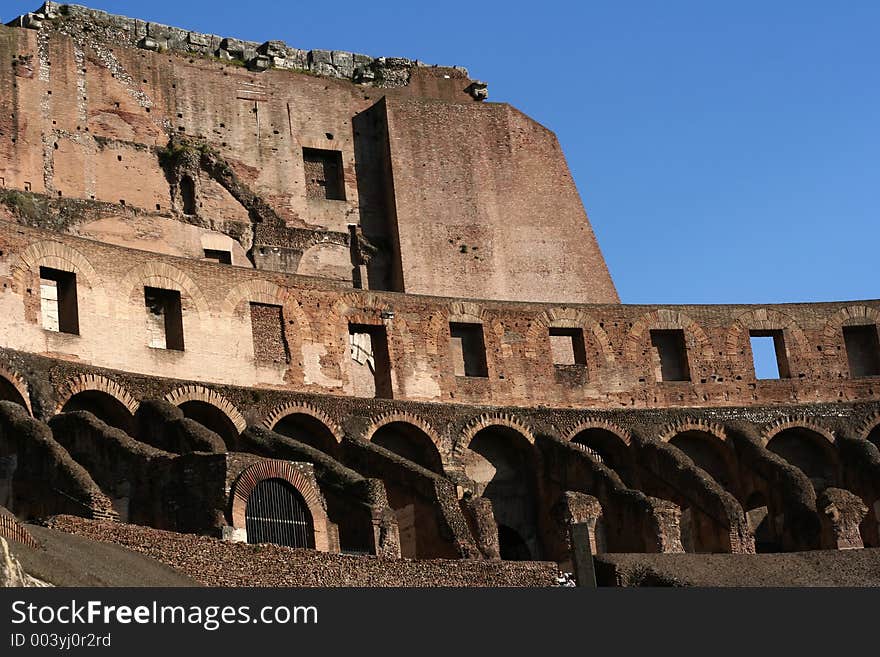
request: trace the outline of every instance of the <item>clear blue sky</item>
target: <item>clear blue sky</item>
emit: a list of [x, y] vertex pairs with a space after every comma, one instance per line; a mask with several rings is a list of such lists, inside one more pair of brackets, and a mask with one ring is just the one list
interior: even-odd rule
[[[296, 47], [339, 49], [467, 66], [473, 77], [488, 81], [491, 100], [511, 103], [557, 133], [624, 303], [752, 303], [875, 298], [880, 296], [880, 184], [880, 35], [880, 1], [682, 2], [678, 1], [532, 2], [333, 2], [249, 3], [214, 0], [130, 2], [91, 0], [89, 6], [202, 31], [257, 40], [281, 39]], [[7, 0], [2, 4], [2, 20], [39, 6], [39, 1]]]

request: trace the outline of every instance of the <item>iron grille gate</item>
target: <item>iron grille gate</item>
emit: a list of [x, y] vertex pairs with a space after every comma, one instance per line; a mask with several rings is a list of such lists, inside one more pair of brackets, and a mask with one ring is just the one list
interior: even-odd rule
[[247, 537], [248, 543], [272, 543], [291, 547], [314, 548], [314, 533], [311, 515], [300, 493], [286, 481], [279, 479], [266, 479], [256, 485], [248, 498], [245, 513]]

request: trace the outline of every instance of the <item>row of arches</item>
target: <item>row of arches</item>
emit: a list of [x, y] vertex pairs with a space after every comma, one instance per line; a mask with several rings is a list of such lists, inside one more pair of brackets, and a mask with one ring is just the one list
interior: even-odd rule
[[[840, 465], [834, 446], [834, 437], [830, 432], [803, 419], [780, 422], [766, 429], [762, 437], [767, 448], [804, 472], [818, 490], [838, 484]], [[375, 421], [365, 438], [435, 473], [443, 474], [443, 463], [437, 434], [415, 416], [392, 414]], [[660, 438], [680, 449], [720, 484], [735, 494], [735, 462], [723, 428], [715, 426], [684, 425], [667, 430]], [[134, 412], [137, 403], [116, 384], [100, 377], [92, 377], [92, 387], [78, 383], [71, 384], [72, 394], [58, 406], [57, 412], [87, 410], [109, 425], [131, 434], [134, 430]], [[198, 422], [221, 436], [229, 448], [234, 449], [236, 438], [245, 425], [244, 417], [219, 394], [199, 386], [189, 386], [165, 396], [182, 410], [185, 416]], [[306, 404], [293, 404], [272, 413], [263, 424], [267, 427], [333, 456], [341, 439], [340, 429], [328, 416]], [[628, 431], [605, 421], [579, 425], [567, 433], [567, 439], [585, 448], [618, 474], [626, 484], [634, 484]], [[16, 377], [0, 371], [0, 399], [16, 402], [31, 411], [26, 386]], [[880, 448], [880, 416], [861, 430], [862, 436]], [[507, 434], [529, 440], [528, 428], [513, 424]], [[493, 423], [490, 418], [481, 424]]]
[[[491, 500], [498, 528], [499, 548], [504, 558], [541, 558], [538, 524], [538, 502], [540, 498], [539, 458], [530, 429], [511, 417], [486, 415], [465, 426], [449, 460], [456, 472], [463, 472], [475, 494]], [[760, 550], [778, 549], [766, 492], [744, 483], [735, 452], [721, 426], [698, 422], [682, 422], [663, 431], [659, 437], [680, 450], [739, 501], [750, 520]], [[765, 428], [763, 438], [766, 448], [804, 473], [817, 493], [831, 487], [843, 487], [841, 465], [832, 433], [804, 418], [781, 421]], [[446, 474], [438, 438], [428, 425], [412, 415], [394, 414], [378, 418], [364, 434], [372, 442], [438, 475]], [[577, 425], [564, 436], [616, 472], [629, 488], [641, 489], [627, 431], [603, 420]], [[293, 404], [276, 411], [266, 420], [267, 427], [336, 457], [341, 439], [341, 429], [323, 413], [305, 404]], [[132, 404], [137, 404], [106, 384], [100, 388], [79, 389], [60, 404], [59, 412], [87, 410], [108, 424], [133, 435], [135, 431]], [[233, 451], [241, 428], [228, 411], [213, 403], [205, 392], [186, 394], [176, 392], [169, 395], [185, 415], [219, 434]], [[27, 406], [20, 381], [0, 376], [0, 397]], [[867, 419], [862, 435], [880, 448], [880, 416], [871, 425]]]

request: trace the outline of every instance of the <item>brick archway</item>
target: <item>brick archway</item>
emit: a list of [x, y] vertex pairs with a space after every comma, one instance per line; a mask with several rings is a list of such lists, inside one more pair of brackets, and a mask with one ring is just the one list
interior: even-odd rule
[[165, 400], [176, 406], [188, 401], [200, 401], [214, 406], [225, 414], [240, 434], [247, 428], [247, 421], [238, 409], [224, 397], [215, 391], [200, 385], [188, 385], [176, 389], [164, 396]]
[[232, 487], [230, 502], [232, 526], [237, 529], [246, 530], [246, 513], [247, 501], [257, 484], [268, 479], [280, 479], [292, 485], [302, 497], [311, 515], [314, 532], [314, 543], [316, 551], [330, 552], [329, 519], [323, 505], [321, 494], [310, 480], [290, 462], [272, 459], [265, 459], [248, 467], [240, 473]]
[[208, 313], [209, 305], [206, 298], [197, 284], [185, 273], [179, 269], [167, 263], [154, 261], [132, 267], [120, 281], [118, 287], [123, 299], [142, 305], [143, 287], [153, 287], [178, 291], [181, 295], [181, 302], [185, 304], [189, 301], [197, 314], [202, 315]]
[[61, 413], [63, 407], [73, 396], [81, 392], [92, 391], [104, 392], [118, 401], [127, 408], [133, 416], [139, 407], [139, 402], [125, 389], [117, 383], [101, 375], [93, 374], [84, 374], [75, 377], [67, 382], [64, 388], [64, 394], [59, 395], [59, 400], [55, 410], [55, 414]]
[[4, 379], [7, 384], [20, 396], [24, 406], [30, 415], [33, 415], [28, 385], [24, 378], [13, 369], [0, 364], [0, 378]]

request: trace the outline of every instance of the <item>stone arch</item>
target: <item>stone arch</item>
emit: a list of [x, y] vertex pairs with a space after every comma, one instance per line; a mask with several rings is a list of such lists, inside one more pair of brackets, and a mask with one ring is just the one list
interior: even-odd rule
[[387, 300], [372, 292], [366, 291], [359, 293], [350, 293], [342, 295], [332, 306], [326, 316], [325, 327], [323, 336], [325, 343], [340, 339], [343, 334], [347, 335], [347, 323], [352, 323], [372, 325], [384, 325], [384, 321], [381, 316], [383, 312], [387, 312], [392, 310]]
[[835, 447], [834, 435], [830, 431], [803, 417], [790, 417], [780, 419], [766, 427], [762, 433], [761, 437], [765, 447], [801, 470], [811, 481], [818, 492], [829, 486], [837, 485], [840, 478], [840, 463]]
[[139, 402], [124, 388], [114, 381], [102, 375], [88, 373], [76, 376], [68, 381], [62, 389], [63, 394], [59, 396], [59, 401], [56, 407], [55, 414], [60, 413], [69, 400], [76, 394], [87, 391], [100, 391], [114, 398], [128, 409], [131, 414], [135, 414], [139, 406]]
[[880, 450], [880, 409], [866, 417], [860, 424], [856, 433], [858, 437], [865, 439], [871, 442]]
[[[392, 412], [380, 416], [373, 421], [364, 433], [365, 439], [369, 440], [438, 474], [443, 474], [441, 441], [436, 431], [425, 421], [411, 413], [403, 412]], [[412, 440], [415, 444], [410, 448], [400, 445], [397, 440], [383, 439], [383, 433], [387, 432], [392, 429], [399, 429], [405, 440]]]
[[462, 456], [459, 460], [465, 476], [471, 483], [474, 494], [489, 499], [497, 528], [501, 558], [513, 560], [533, 560], [541, 557], [541, 543], [538, 526], [539, 493], [538, 468], [538, 456], [531, 431], [512, 418], [501, 416], [485, 416], [472, 423], [465, 429], [466, 440], [461, 443]]
[[266, 428], [304, 443], [310, 446], [335, 456], [338, 450], [338, 445], [342, 442], [343, 433], [337, 424], [324, 412], [307, 403], [294, 402], [281, 405], [272, 410], [262, 423]]
[[332, 432], [338, 442], [341, 442], [343, 433], [336, 422], [328, 415], [313, 405], [303, 402], [293, 402], [280, 405], [270, 411], [262, 423], [265, 428], [272, 430], [276, 426], [278, 422], [286, 416], [295, 413], [311, 416], [325, 425], [328, 430]]
[[129, 393], [118, 384], [100, 375], [86, 374], [76, 377], [67, 383], [65, 394], [60, 400], [56, 409], [56, 414], [77, 411], [88, 411], [106, 424], [121, 430], [133, 436], [135, 432], [134, 416], [139, 404]]
[[138, 305], [143, 304], [143, 287], [153, 287], [179, 291], [181, 295], [181, 301], [184, 305], [188, 299], [198, 314], [207, 314], [209, 306], [206, 298], [197, 284], [183, 271], [167, 263], [159, 261], [150, 261], [132, 268], [122, 277], [119, 283], [119, 289], [123, 297]]
[[618, 474], [623, 481], [632, 487], [634, 480], [634, 463], [629, 447], [631, 439], [631, 434], [620, 426], [599, 418], [588, 418], [576, 424], [564, 434], [568, 441], [585, 449], [594, 458], [598, 457], [601, 462]]
[[[80, 306], [79, 311], [80, 318], [87, 317], [92, 314], [103, 315], [107, 313], [108, 301], [101, 278], [86, 256], [75, 248], [54, 240], [45, 240], [31, 244], [21, 252], [11, 267], [11, 274], [15, 290], [23, 296], [30, 289], [38, 288], [39, 270], [41, 266], [74, 273], [76, 277], [77, 297]], [[92, 290], [92, 294], [85, 296], [79, 293], [80, 289]], [[31, 316], [25, 307], [28, 321], [36, 321], [36, 315]]]
[[564, 328], [583, 329], [585, 338], [593, 342], [597, 351], [602, 357], [605, 365], [613, 365], [615, 361], [615, 354], [607, 334], [595, 319], [581, 309], [565, 307], [557, 307], [549, 309], [535, 317], [527, 333], [525, 353], [528, 358], [536, 358], [538, 354], [537, 346], [546, 343], [546, 333], [549, 328]]
[[709, 474], [723, 487], [736, 495], [738, 491], [737, 463], [734, 451], [728, 441], [726, 430], [719, 424], [696, 418], [686, 418], [663, 427], [660, 432], [659, 439], [676, 447], [689, 457], [695, 464]]
[[688, 345], [688, 357], [692, 378], [696, 378], [694, 374], [700, 367], [709, 367], [714, 361], [714, 354], [712, 344], [708, 336], [700, 324], [686, 314], [678, 310], [663, 308], [646, 313], [636, 320], [628, 331], [624, 345], [624, 359], [627, 364], [634, 365], [645, 364], [645, 355], [649, 350], [650, 330], [667, 330], [678, 329], [683, 331]]
[[19, 254], [17, 261], [12, 266], [12, 276], [16, 283], [19, 290], [24, 290], [27, 286], [26, 276], [31, 272], [38, 272], [39, 266], [46, 266], [67, 271], [71, 271], [77, 274], [77, 283], [91, 288], [100, 287], [101, 278], [86, 256], [74, 248], [53, 240], [46, 240], [31, 244]]
[[880, 311], [869, 306], [858, 304], [853, 304], [840, 309], [826, 321], [823, 331], [823, 343], [822, 347], [824, 355], [838, 354], [842, 355], [839, 365], [842, 372], [850, 374], [849, 358], [845, 346], [843, 331], [844, 327], [867, 325], [880, 326]]
[[28, 385], [24, 378], [15, 370], [0, 364], [0, 399], [11, 401], [18, 403], [24, 407], [30, 415], [33, 415]]
[[823, 330], [823, 349], [827, 351], [841, 348], [843, 341], [841, 329], [845, 326], [868, 324], [880, 324], [880, 311], [871, 307], [859, 304], [853, 304], [840, 309], [827, 320]]
[[220, 305], [221, 315], [232, 315], [239, 311], [243, 311], [243, 304], [251, 302], [278, 305], [283, 305], [287, 302], [289, 294], [287, 290], [267, 280], [259, 279], [251, 279], [237, 284], [229, 290]]
[[287, 461], [266, 459], [253, 464], [240, 473], [232, 487], [231, 498], [231, 518], [233, 527], [240, 530], [246, 530], [245, 522], [247, 502], [257, 484], [268, 479], [280, 479], [290, 484], [302, 497], [312, 517], [315, 551], [330, 552], [329, 521], [321, 494], [309, 478]]
[[832, 447], [835, 443], [835, 437], [831, 431], [817, 424], [805, 416], [786, 416], [775, 421], [766, 426], [761, 433], [761, 438], [765, 447], [772, 438], [779, 433], [787, 429], [794, 428], [804, 428], [824, 437]]
[[628, 448], [631, 441], [631, 435], [629, 431], [616, 424], [600, 418], [588, 418], [578, 422], [565, 432], [566, 440], [572, 441], [576, 435], [586, 430], [595, 428], [605, 430], [614, 435]]
[[512, 414], [502, 413], [485, 413], [469, 421], [465, 426], [455, 443], [454, 456], [461, 456], [467, 445], [480, 430], [494, 425], [506, 427], [520, 433], [531, 445], [535, 445], [535, 438], [532, 430]]
[[187, 402], [201, 402], [214, 407], [225, 415], [239, 434], [246, 429], [247, 423], [240, 411], [229, 401], [214, 390], [198, 385], [187, 385], [176, 389], [166, 395], [164, 399], [177, 407]]
[[796, 360], [812, 359], [814, 355], [809, 348], [809, 342], [801, 327], [789, 316], [777, 310], [769, 308], [760, 308], [744, 312], [738, 315], [726, 333], [725, 342], [725, 352], [730, 362], [737, 362], [752, 351], [749, 339], [749, 331], [754, 330], [768, 331], [775, 330], [783, 330], [786, 341], [786, 350], [789, 356]]

